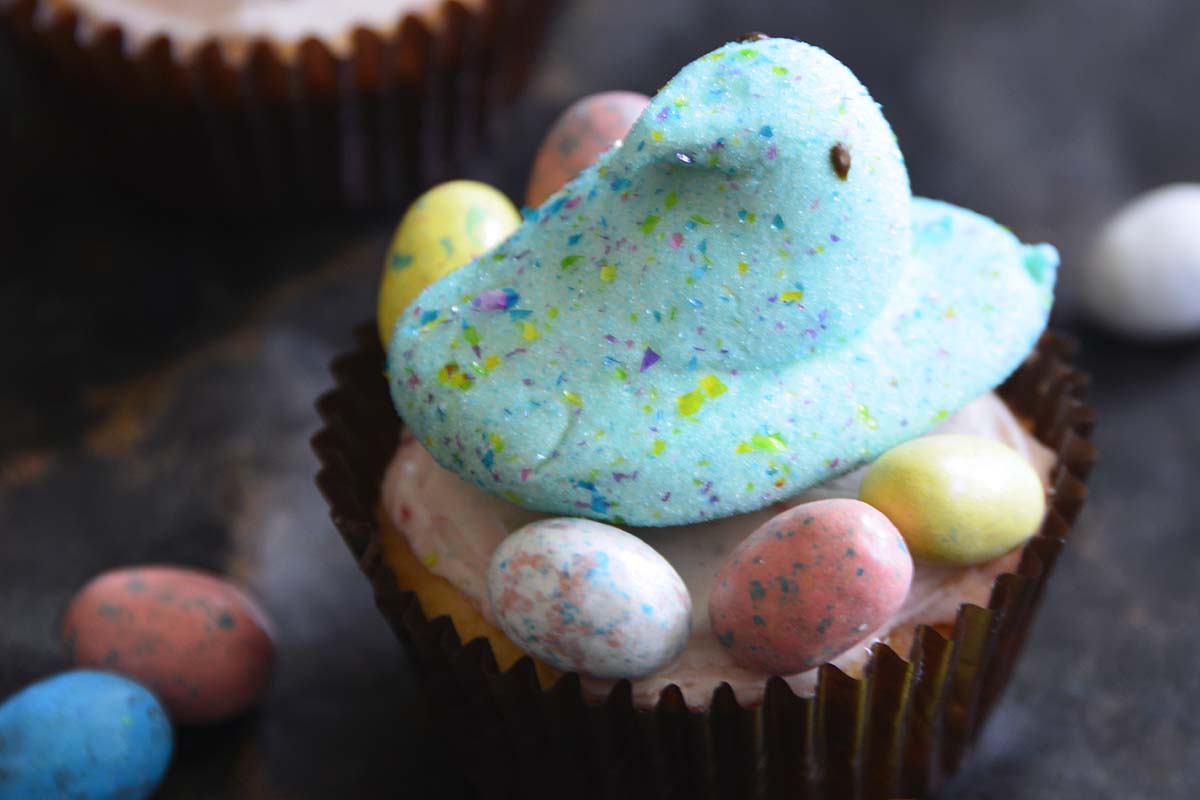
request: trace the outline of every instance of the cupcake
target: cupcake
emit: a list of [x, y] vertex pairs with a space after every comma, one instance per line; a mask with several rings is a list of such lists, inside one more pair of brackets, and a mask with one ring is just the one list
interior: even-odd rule
[[523, 84], [556, 0], [358, 0], [346, 3], [272, 0], [0, 0], [0, 17], [22, 33], [37, 54], [50, 56], [62, 77], [60, 105], [75, 126], [83, 121], [91, 132], [89, 147], [112, 148], [100, 155], [114, 166], [115, 177], [156, 199], [180, 206], [256, 212], [300, 206], [319, 208], [377, 206], [411, 197], [416, 189], [452, 172], [464, 154], [483, 142], [495, 110], [509, 104]]
[[[434, 281], [403, 305], [383, 353], [373, 326], [360, 332], [360, 348], [333, 364], [338, 387], [318, 403], [327, 426], [314, 440], [335, 522], [375, 587], [381, 609], [428, 675], [446, 731], [467, 753], [463, 768], [488, 795], [555, 796], [567, 780], [585, 796], [903, 797], [924, 794], [955, 771], [1008, 679], [1045, 581], [1085, 496], [1091, 414], [1081, 401], [1086, 378], [1065, 362], [1070, 347], [1045, 329], [1057, 264], [1053, 247], [1023, 245], [998, 224], [961, 209], [911, 196], [899, 147], [880, 111], [850, 71], [819, 49], [789, 40], [756, 38], [717, 49], [687, 66], [653, 99], [621, 143], [526, 216], [509, 238]], [[402, 223], [390, 270], [428, 264]]]

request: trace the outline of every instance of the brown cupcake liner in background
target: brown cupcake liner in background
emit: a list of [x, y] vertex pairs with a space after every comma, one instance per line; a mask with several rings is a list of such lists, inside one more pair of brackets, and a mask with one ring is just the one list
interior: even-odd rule
[[325, 41], [312, 36], [293, 46], [259, 38], [233, 46], [215, 39], [187, 48], [162, 35], [133, 47], [119, 25], [92, 23], [67, 0], [0, 0], [0, 21], [16, 29], [35, 58], [49, 55], [50, 67], [39, 89], [53, 90], [63, 124], [83, 128], [88, 153], [106, 162], [120, 182], [156, 201], [178, 207], [245, 214], [298, 209], [352, 209], [393, 205], [408, 200], [420, 189], [458, 174], [463, 157], [485, 143], [497, 111], [511, 104], [526, 81], [550, 19], [562, 0], [483, 0], [474, 11], [456, 0], [441, 2], [437, 26], [410, 14], [388, 29], [356, 28], [347, 36]]
[[357, 349], [335, 360], [331, 367], [337, 386], [316, 404], [326, 426], [312, 441], [322, 466], [316, 482], [330, 504], [333, 521], [373, 585], [378, 606], [423, 673], [439, 726], [455, 753], [454, 762], [485, 797], [710, 798], [913, 798], [930, 792], [955, 773], [1009, 680], [1046, 582], [1086, 497], [1085, 479], [1097, 455], [1089, 440], [1095, 414], [1084, 402], [1089, 377], [1067, 363], [1074, 346], [1057, 334], [1046, 333], [1033, 353], [998, 391], [1008, 404], [1032, 424], [1036, 437], [1058, 453], [1048, 513], [1040, 532], [1025, 545], [1017, 572], [998, 577], [987, 608], [963, 604], [949, 639], [927, 625], [919, 627], [907, 658], [877, 643], [859, 680], [829, 664], [822, 666], [814, 696], [797, 696], [781, 678], [770, 678], [762, 704], [743, 708], [728, 685], [719, 686], [707, 711], [689, 710], [676, 686], [665, 689], [653, 710], [636, 709], [628, 681], [621, 681], [601, 703], [584, 698], [578, 676], [570, 673], [543, 690], [528, 656], [501, 673], [486, 639], [461, 642], [448, 616], [427, 620], [414, 593], [400, 590], [382, 554], [376, 514], [383, 473], [399, 442], [400, 424], [391, 404], [383, 370], [384, 356], [373, 324], [356, 330]]

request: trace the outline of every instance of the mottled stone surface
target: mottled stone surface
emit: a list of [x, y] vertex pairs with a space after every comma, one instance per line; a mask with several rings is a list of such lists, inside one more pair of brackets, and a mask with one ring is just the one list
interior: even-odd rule
[[[45, 86], [4, 36], [0, 41], [0, 322], [0, 696], [64, 666], [55, 629], [70, 596], [88, 577], [111, 566], [167, 560], [225, 572], [254, 591], [278, 624], [279, 672], [259, 713], [211, 730], [184, 731], [162, 796], [255, 798], [390, 797], [452, 796], [439, 750], [424, 739], [422, 702], [404, 662], [311, 483], [316, 466], [306, 441], [319, 425], [311, 403], [329, 384], [325, 362], [351, 342], [350, 328], [372, 314], [378, 267], [399, 210], [353, 219], [245, 225], [171, 215], [117, 190], [81, 146], [87, 126], [53, 124]], [[464, 176], [493, 181], [518, 198], [543, 129], [573, 98], [608, 87], [652, 93], [681, 65], [724, 39], [755, 29], [809, 39], [848, 63], [882, 103], [905, 148], [915, 191], [975, 208], [1006, 222], [1024, 239], [1054, 241], [1063, 249], [1065, 293], [1058, 324], [1072, 330], [1071, 285], [1093, 227], [1133, 193], [1161, 182], [1200, 178], [1200, 120], [1185, 91], [1200, 69], [1194, 38], [1200, 6], [1183, 0], [1019, 2], [829, 2], [577, 0], [560, 21], [530, 99], [513, 119], [501, 156], [465, 165]], [[1014, 682], [961, 776], [941, 793], [942, 800], [1090, 800], [1097, 797], [1189, 798], [1200, 781], [1200, 731], [1190, 707], [1200, 701], [1200, 643], [1195, 634], [1197, 538], [1200, 348], [1138, 349], [1076, 327], [1084, 342], [1083, 363], [1095, 373], [1102, 462], [1092, 478], [1093, 499], [1051, 586]]]

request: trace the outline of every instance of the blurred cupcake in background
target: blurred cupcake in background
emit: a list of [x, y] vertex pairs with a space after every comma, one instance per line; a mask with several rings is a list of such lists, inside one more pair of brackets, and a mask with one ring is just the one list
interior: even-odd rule
[[86, 131], [90, 155], [133, 189], [169, 206], [252, 213], [299, 208], [365, 208], [403, 201], [421, 187], [460, 170], [461, 158], [483, 142], [497, 110], [511, 103], [524, 83], [557, 0], [350, 0], [336, 4], [319, 0], [0, 0], [0, 21], [17, 31], [33, 59], [48, 62], [70, 127]]

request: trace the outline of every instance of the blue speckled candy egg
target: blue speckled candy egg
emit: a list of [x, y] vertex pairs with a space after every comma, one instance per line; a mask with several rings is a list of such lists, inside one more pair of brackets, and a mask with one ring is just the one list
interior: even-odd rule
[[496, 550], [488, 571], [488, 596], [496, 617], [507, 636], [529, 654], [562, 671], [574, 671], [602, 678], [639, 678], [654, 673], [671, 662], [684, 649], [690, 633], [691, 599], [683, 580], [666, 560], [642, 540], [613, 526], [583, 519], [559, 518], [532, 523], [511, 534]]
[[32, 798], [71, 798], [75, 800], [138, 800], [149, 797], [160, 782], [169, 764], [173, 743], [172, 730], [164, 710], [154, 695], [138, 684], [119, 676], [95, 671], [74, 671], [52, 677], [24, 689], [0, 706], [0, 800], [28, 800]]

